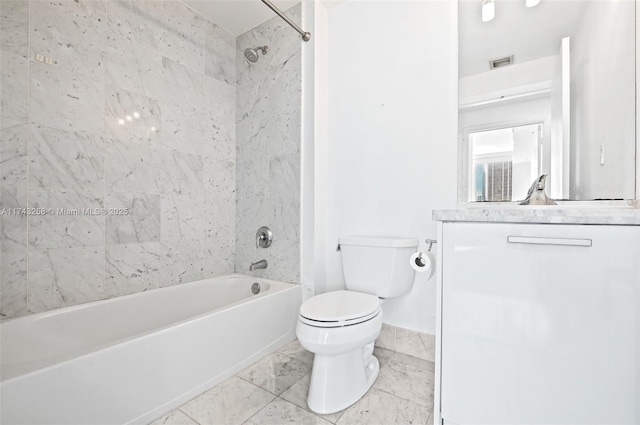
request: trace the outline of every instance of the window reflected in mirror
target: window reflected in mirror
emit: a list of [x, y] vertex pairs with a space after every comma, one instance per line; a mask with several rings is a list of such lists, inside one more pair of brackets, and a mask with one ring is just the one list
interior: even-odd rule
[[530, 183], [539, 175], [541, 167], [541, 155], [543, 144], [543, 123], [535, 123], [526, 125], [512, 126], [503, 128], [475, 131], [468, 134], [470, 158], [470, 196], [469, 201], [482, 202], [507, 202], [525, 199]]

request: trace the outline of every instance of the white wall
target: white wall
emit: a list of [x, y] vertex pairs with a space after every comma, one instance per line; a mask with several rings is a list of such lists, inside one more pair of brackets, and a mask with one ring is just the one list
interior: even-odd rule
[[[576, 36], [572, 38], [571, 56], [572, 104], [572, 160], [571, 193], [572, 199], [617, 198], [630, 199], [634, 198], [635, 156], [635, 146], [632, 142], [635, 136], [635, 92], [632, 88], [635, 82], [634, 9], [634, 3], [629, 1], [612, 2], [590, 2]], [[600, 164], [600, 145], [605, 145], [605, 165]]]
[[[640, 108], [638, 108], [636, 102], [636, 144], [635, 142], [636, 150], [636, 184], [635, 189], [636, 207], [640, 209], [640, 124]], [[640, 70], [640, 31], [636, 31], [635, 45], [636, 51], [636, 70]], [[636, 72], [636, 99], [640, 98], [640, 72]], [[635, 0], [636, 8], [636, 23], [640, 22], [640, 0]]]
[[[347, 1], [327, 9], [328, 106], [325, 138], [319, 138], [316, 130], [316, 177], [323, 175], [322, 183], [316, 184], [316, 230], [323, 233], [324, 243], [316, 252], [316, 266], [325, 265], [315, 275], [325, 277], [315, 281], [316, 293], [344, 288], [340, 256], [335, 250], [340, 234], [371, 234], [409, 236], [422, 240], [436, 237], [436, 224], [431, 219], [432, 209], [456, 208], [457, 64], [457, 2], [442, 1]], [[385, 323], [435, 334], [435, 278], [426, 282], [418, 276], [410, 295], [386, 301], [384, 307]]]
[[512, 200], [521, 200], [525, 199], [529, 188], [534, 180], [539, 176], [538, 161], [539, 154], [538, 149], [538, 136], [537, 125], [531, 126], [521, 126], [513, 129], [514, 149], [513, 153], [512, 196]]

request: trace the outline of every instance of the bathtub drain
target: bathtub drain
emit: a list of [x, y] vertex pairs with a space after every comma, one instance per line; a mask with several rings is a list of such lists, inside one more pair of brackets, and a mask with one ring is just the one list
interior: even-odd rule
[[256, 282], [255, 284], [254, 282], [251, 288], [251, 289], [254, 295], [259, 293], [261, 288], [260, 289], [260, 284]]

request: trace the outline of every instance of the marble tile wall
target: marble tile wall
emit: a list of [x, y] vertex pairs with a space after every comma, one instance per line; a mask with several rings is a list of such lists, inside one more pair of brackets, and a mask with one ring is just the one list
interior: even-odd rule
[[[268, 261], [268, 269], [256, 271], [256, 275], [289, 282], [300, 282], [300, 203], [301, 71], [301, 39], [281, 18], [276, 17], [237, 37], [237, 180], [236, 271], [247, 274], [250, 263], [263, 259]], [[263, 224], [273, 229], [274, 239], [272, 246], [266, 249], [256, 248], [255, 233]], [[256, 63], [250, 63], [243, 56], [244, 49], [254, 47], [268, 45], [268, 53], [260, 56]], [[300, 23], [302, 5], [298, 4], [285, 12], [294, 21]]]
[[[236, 38], [177, 0], [1, 0], [0, 5], [0, 82], [2, 87], [0, 113], [0, 208], [39, 208], [47, 214], [27, 215], [6, 211], [1, 217], [0, 319], [133, 293], [234, 271], [236, 195]], [[127, 209], [127, 214], [89, 215], [81, 209]], [[290, 169], [274, 165], [272, 171], [276, 185]], [[49, 65], [35, 60], [37, 53], [53, 59]], [[286, 155], [277, 159], [288, 166]]]

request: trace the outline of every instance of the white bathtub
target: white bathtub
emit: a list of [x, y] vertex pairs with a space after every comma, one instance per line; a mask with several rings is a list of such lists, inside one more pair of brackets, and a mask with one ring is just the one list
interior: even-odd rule
[[[5, 424], [144, 424], [162, 415], [295, 338], [297, 314], [301, 301], [301, 286], [238, 275], [224, 276], [14, 319], [0, 324], [0, 423]], [[261, 285], [261, 292], [254, 296], [250, 287], [255, 281]]]

